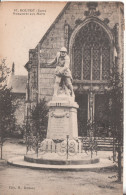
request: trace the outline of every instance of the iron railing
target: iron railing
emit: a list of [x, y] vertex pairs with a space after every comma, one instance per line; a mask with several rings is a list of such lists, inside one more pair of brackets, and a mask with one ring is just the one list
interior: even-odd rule
[[26, 154], [28, 154], [30, 150], [36, 153], [36, 154], [38, 158], [39, 154], [43, 155], [46, 153], [56, 153], [60, 156], [66, 156], [66, 160], [67, 159], [71, 156], [72, 156], [76, 155], [80, 153], [84, 153], [89, 154], [90, 152], [90, 157], [93, 158], [94, 151], [95, 152], [97, 156], [97, 140], [93, 137], [83, 137], [80, 139], [72, 139], [72, 141], [69, 137], [67, 134], [66, 139], [54, 139], [50, 140], [46, 139], [43, 141], [40, 140], [39, 137], [33, 136], [28, 136], [26, 140]]

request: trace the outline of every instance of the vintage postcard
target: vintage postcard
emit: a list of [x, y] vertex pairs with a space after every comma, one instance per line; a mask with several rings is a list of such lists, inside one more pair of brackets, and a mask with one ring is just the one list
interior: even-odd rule
[[123, 187], [123, 106], [123, 102], [124, 84], [123, 80], [124, 68], [124, 3], [115, 1], [80, 1], [52, 2], [1, 2], [0, 7], [0, 122], [0, 195], [14, 195], [19, 194], [28, 195], [79, 195], [120, 195], [124, 194]]

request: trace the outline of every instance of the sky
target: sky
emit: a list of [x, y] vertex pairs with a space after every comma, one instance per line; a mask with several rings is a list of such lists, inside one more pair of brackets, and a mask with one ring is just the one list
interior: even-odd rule
[[[28, 60], [29, 54], [29, 49], [34, 49], [45, 33], [53, 22], [60, 12], [64, 7], [66, 3], [64, 2], [9, 2], [4, 2], [0, 3], [0, 62], [2, 58], [6, 58], [6, 63], [11, 69], [13, 61], [15, 64], [15, 74], [20, 75], [25, 75], [28, 73], [27, 72], [24, 67]], [[23, 15], [23, 14], [27, 14], [28, 15]], [[34, 15], [29, 15], [32, 14]]]

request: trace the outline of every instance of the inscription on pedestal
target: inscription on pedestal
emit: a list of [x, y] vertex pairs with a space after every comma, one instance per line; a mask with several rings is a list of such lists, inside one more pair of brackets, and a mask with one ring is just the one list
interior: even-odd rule
[[72, 139], [78, 137], [77, 119], [77, 110], [78, 106], [76, 102], [72, 101], [70, 101], [69, 97], [66, 97], [63, 101], [61, 97], [57, 97], [57, 101], [53, 100], [52, 102], [51, 100], [49, 104], [48, 104], [50, 108], [49, 111], [49, 116], [47, 134], [47, 139], [66, 139], [66, 136], [69, 135], [69, 138]]
[[50, 135], [52, 138], [59, 139], [66, 138], [66, 136], [68, 133], [68, 119], [66, 117], [58, 118], [53, 117], [52, 119], [51, 117], [51, 130]]

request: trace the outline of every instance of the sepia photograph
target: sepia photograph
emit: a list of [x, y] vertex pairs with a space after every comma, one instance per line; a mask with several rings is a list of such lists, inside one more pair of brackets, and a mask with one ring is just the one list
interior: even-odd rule
[[124, 19], [124, 3], [119, 1], [68, 1], [32, 2], [28, 1], [26, 2], [0, 2], [0, 93], [0, 195], [7, 195], [102, 195], [122, 195], [126, 193], [123, 187], [124, 174], [123, 169], [124, 163], [124, 30], [125, 26]]

